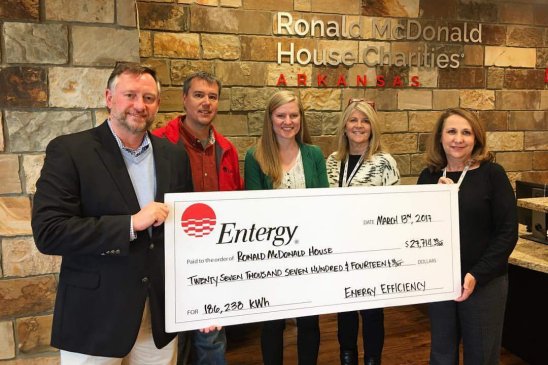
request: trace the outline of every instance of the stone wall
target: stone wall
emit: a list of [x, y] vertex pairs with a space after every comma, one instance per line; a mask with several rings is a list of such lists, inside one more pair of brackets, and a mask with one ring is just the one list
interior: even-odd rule
[[[383, 119], [384, 143], [396, 158], [405, 183], [414, 183], [423, 165], [423, 153], [427, 135], [442, 109], [458, 106], [477, 109], [488, 131], [488, 143], [512, 180], [548, 181], [548, 90], [544, 78], [548, 62], [548, 5], [545, 0], [377, 0], [163, 0], [137, 1], [139, 32], [137, 26], [134, 0], [2, 0], [0, 7], [0, 364], [57, 364], [57, 351], [48, 346], [59, 259], [39, 254], [35, 249], [30, 230], [30, 206], [46, 145], [55, 136], [89, 128], [104, 121], [103, 95], [106, 79], [116, 60], [142, 61], [158, 70], [163, 85], [161, 113], [156, 123], [161, 124], [181, 111], [181, 84], [188, 73], [200, 69], [218, 74], [224, 84], [216, 127], [236, 144], [241, 157], [261, 132], [263, 110], [267, 99], [275, 90], [281, 74], [285, 76], [288, 87], [298, 92], [307, 110], [307, 120], [315, 141], [328, 155], [333, 149], [333, 137], [340, 112], [351, 96], [374, 100]], [[412, 52], [426, 42], [373, 37], [371, 23], [389, 21], [400, 25], [412, 19], [423, 27], [446, 25], [462, 27], [465, 22], [471, 27], [483, 24], [482, 42], [427, 42], [429, 50], [460, 55], [460, 66], [456, 68], [397, 66], [366, 67], [362, 59], [350, 66], [289, 65], [287, 58], [277, 63], [277, 43], [286, 50], [293, 42], [296, 48], [361, 52], [367, 45], [382, 46], [393, 52]], [[360, 23], [360, 35], [354, 38], [294, 36], [276, 30], [278, 12], [289, 12], [295, 19], [332, 21], [341, 24]], [[376, 87], [376, 77], [381, 75], [387, 79], [387, 86]], [[366, 86], [356, 86], [357, 76], [367, 76]], [[305, 86], [296, 86], [299, 73], [307, 79]], [[412, 76], [418, 76], [421, 87], [411, 87]], [[326, 86], [318, 86], [317, 79], [325, 76]], [[402, 78], [402, 86], [392, 86], [396, 77]], [[336, 86], [342, 75], [347, 84]]]
[[[160, 69], [163, 86], [161, 114], [156, 123], [161, 124], [181, 111], [180, 88], [186, 74], [198, 69], [208, 70], [219, 76], [224, 84], [220, 113], [215, 125], [237, 145], [241, 157], [261, 132], [263, 111], [267, 99], [274, 92], [281, 73], [286, 77], [288, 88], [295, 89], [303, 100], [314, 141], [321, 146], [327, 156], [333, 149], [333, 137], [340, 112], [351, 96], [375, 100], [384, 121], [384, 143], [396, 158], [405, 183], [414, 183], [423, 166], [423, 153], [427, 136], [442, 109], [459, 106], [476, 109], [487, 127], [489, 146], [496, 153], [497, 161], [505, 167], [512, 181], [519, 179], [548, 182], [547, 162], [548, 152], [548, 92], [544, 78], [548, 63], [548, 4], [542, 0], [471, 1], [465, 0], [391, 0], [369, 1], [350, 0], [338, 1], [316, 0], [243, 0], [165, 1], [138, 1], [141, 32], [140, 54], [143, 62]], [[462, 55], [460, 66], [455, 68], [378, 66], [368, 67], [358, 61], [352, 66], [318, 66], [290, 64], [287, 58], [277, 63], [277, 43], [286, 51], [293, 42], [296, 48], [318, 49], [361, 50], [368, 45], [382, 45], [394, 52], [416, 50], [424, 41], [408, 41], [372, 38], [371, 22], [388, 20], [394, 21], [415, 20], [422, 26], [476, 26], [481, 22], [483, 29], [483, 42], [427, 42], [428, 48]], [[332, 21], [347, 25], [351, 22], [361, 22], [361, 35], [355, 38], [320, 37], [288, 35], [286, 31], [277, 34], [277, 12], [289, 12], [296, 19]], [[404, 87], [393, 87], [390, 83], [397, 74], [404, 81]], [[376, 87], [375, 78], [383, 74], [388, 84], [384, 87]], [[356, 76], [367, 76], [367, 87], [355, 85]], [[411, 76], [418, 76], [421, 84], [419, 88], [409, 87]], [[316, 80], [319, 75], [327, 75], [327, 85], [318, 87]], [[306, 86], [297, 86], [297, 74], [304, 74], [307, 80]], [[343, 75], [348, 85], [336, 87], [337, 81]]]
[[30, 220], [31, 200], [43, 161], [46, 144], [56, 136], [90, 128], [105, 119], [103, 96], [107, 78], [117, 60], [139, 61], [139, 36], [136, 27], [135, 5], [133, 0], [1, 0], [0, 5], [0, 241], [0, 364], [59, 364], [56, 350], [48, 346], [60, 261], [58, 257], [41, 255], [36, 249], [31, 234]]

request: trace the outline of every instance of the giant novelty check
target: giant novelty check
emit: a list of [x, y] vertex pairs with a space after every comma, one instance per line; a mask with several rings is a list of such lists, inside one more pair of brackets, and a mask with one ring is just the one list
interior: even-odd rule
[[165, 224], [166, 328], [171, 332], [202, 328], [212, 325], [227, 325], [345, 311], [455, 299], [460, 293], [460, 277], [458, 195], [457, 185], [422, 185], [414, 186], [221, 192], [166, 194], [165, 201], [170, 207], [170, 214]]

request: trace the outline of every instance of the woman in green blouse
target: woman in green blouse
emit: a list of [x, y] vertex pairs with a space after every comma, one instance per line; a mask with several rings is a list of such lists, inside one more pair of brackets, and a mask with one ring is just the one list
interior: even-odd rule
[[[310, 138], [305, 121], [304, 111], [301, 102], [293, 92], [287, 91], [279, 91], [270, 98], [265, 115], [262, 135], [259, 139], [256, 146], [248, 150], [245, 159], [245, 185], [248, 190], [283, 189], [314, 188], [329, 187], [324, 156], [319, 147], [310, 144]], [[297, 318], [298, 336], [297, 340], [299, 365], [315, 365], [317, 361], [320, 339], [319, 320], [318, 315]], [[264, 365], [283, 365], [283, 334], [285, 327], [285, 319], [264, 322], [261, 337], [261, 346]]]

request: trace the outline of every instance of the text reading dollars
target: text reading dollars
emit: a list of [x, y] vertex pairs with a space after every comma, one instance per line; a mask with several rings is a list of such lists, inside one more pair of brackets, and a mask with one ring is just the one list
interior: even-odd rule
[[236, 223], [222, 223], [219, 239], [217, 244], [242, 243], [269, 242], [276, 247], [289, 245], [292, 241], [299, 226], [294, 226], [258, 227], [254, 224], [247, 228], [240, 228], [236, 227]]

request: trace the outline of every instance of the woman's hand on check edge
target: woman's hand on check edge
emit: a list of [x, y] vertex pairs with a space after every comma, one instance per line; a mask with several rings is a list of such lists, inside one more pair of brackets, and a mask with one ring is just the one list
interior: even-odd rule
[[222, 329], [222, 326], [211, 326], [199, 330], [200, 332], [205, 333], [209, 333], [214, 331], [218, 331]]
[[476, 283], [476, 279], [469, 273], [467, 273], [464, 278], [464, 282], [462, 287], [462, 291], [461, 295], [457, 298], [456, 297], [455, 301], [460, 302], [462, 302], [468, 299], [473, 292], [475, 288]]
[[454, 181], [452, 179], [445, 177], [443, 177], [443, 176], [439, 178], [438, 183], [439, 184], [454, 184]]

